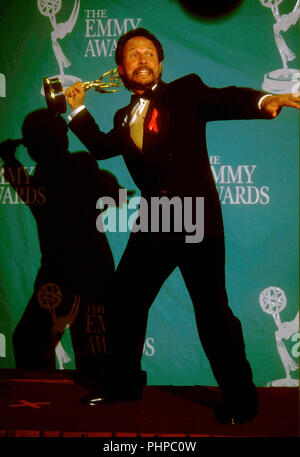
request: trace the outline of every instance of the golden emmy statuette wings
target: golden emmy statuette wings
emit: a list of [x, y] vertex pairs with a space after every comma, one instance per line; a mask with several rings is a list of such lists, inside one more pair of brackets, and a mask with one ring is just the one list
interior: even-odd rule
[[[66, 112], [67, 108], [66, 102], [65, 93], [64, 89], [60, 80], [57, 76], [52, 78], [44, 78], [43, 84], [44, 86], [44, 92], [47, 104], [49, 110], [56, 114], [61, 114]], [[113, 89], [123, 85], [122, 81], [119, 75], [117, 68], [115, 68], [103, 74], [99, 79], [92, 81], [83, 82], [82, 85], [85, 90], [87, 90], [93, 87], [96, 92], [105, 93], [112, 93], [117, 92], [121, 89]]]

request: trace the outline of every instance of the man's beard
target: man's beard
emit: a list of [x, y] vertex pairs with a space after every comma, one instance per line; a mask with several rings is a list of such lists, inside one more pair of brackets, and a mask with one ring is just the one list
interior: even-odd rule
[[145, 90], [152, 89], [150, 88], [161, 80], [161, 71], [157, 78], [154, 77], [153, 71], [150, 69], [148, 69], [152, 72], [153, 76], [153, 80], [147, 83], [140, 83], [135, 81], [129, 80], [125, 74], [121, 76], [122, 81], [124, 85], [127, 89], [131, 91], [140, 90]]

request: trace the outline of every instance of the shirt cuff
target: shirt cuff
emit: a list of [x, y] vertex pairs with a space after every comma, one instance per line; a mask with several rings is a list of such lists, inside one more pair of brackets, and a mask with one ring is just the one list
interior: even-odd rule
[[262, 101], [266, 98], [272, 96], [272, 94], [267, 94], [263, 96], [259, 99], [258, 103], [258, 107], [261, 111], [262, 107]]
[[86, 108], [85, 105], [82, 105], [80, 106], [74, 110], [68, 115], [68, 119], [71, 121], [77, 114], [85, 108]]

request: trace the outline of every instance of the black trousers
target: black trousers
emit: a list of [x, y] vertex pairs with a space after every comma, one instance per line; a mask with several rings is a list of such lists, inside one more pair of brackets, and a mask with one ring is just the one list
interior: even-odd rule
[[164, 282], [176, 267], [179, 267], [193, 303], [199, 337], [210, 363], [214, 375], [223, 393], [229, 395], [239, 389], [243, 391], [253, 388], [251, 368], [246, 358], [243, 336], [240, 322], [233, 314], [229, 307], [225, 285], [224, 263], [225, 259], [224, 238], [205, 239], [197, 244], [188, 244], [181, 238], [167, 234], [139, 233], [131, 235], [127, 246], [115, 274], [106, 309], [107, 329], [106, 338], [108, 354], [108, 388], [117, 391], [137, 388], [140, 378], [141, 362], [149, 309]]

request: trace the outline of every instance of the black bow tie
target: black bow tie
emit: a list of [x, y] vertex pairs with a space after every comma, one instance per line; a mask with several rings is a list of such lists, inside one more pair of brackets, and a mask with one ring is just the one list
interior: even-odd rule
[[139, 95], [137, 94], [133, 94], [131, 98], [131, 103], [136, 103], [138, 100], [143, 99], [151, 100], [159, 98], [161, 90], [160, 91], [160, 86], [162, 86], [162, 82], [160, 81], [159, 83], [155, 85], [154, 89], [152, 88], [146, 90], [143, 94]]
[[148, 91], [144, 93], [139, 95], [140, 94], [133, 94], [131, 97], [131, 104], [134, 104], [140, 100], [140, 99], [153, 100], [154, 96], [154, 94], [150, 91]]

